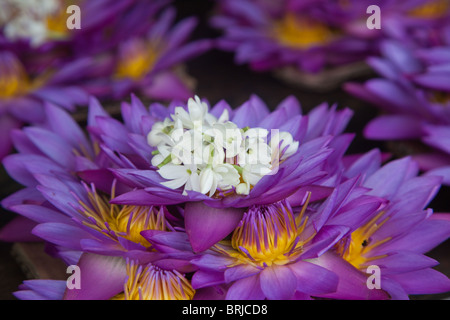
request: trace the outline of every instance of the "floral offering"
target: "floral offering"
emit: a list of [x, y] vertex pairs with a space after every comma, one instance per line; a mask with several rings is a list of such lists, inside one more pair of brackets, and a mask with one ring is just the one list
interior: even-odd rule
[[[254, 96], [236, 109], [221, 101], [213, 106], [196, 96], [184, 103], [174, 101], [168, 106], [153, 102], [147, 109], [137, 97], [122, 104], [122, 120], [111, 117], [94, 98], [89, 105], [88, 137], [65, 111], [50, 105], [46, 107], [47, 125], [14, 130], [17, 153], [6, 157], [4, 163], [8, 173], [26, 187], [2, 201], [5, 207], [19, 214], [19, 220], [2, 229], [2, 239], [16, 238], [19, 224], [34, 236], [46, 242], [52, 255], [83, 271], [80, 288], [72, 288], [63, 280], [27, 280], [15, 295], [22, 299], [294, 299], [407, 299], [410, 294], [438, 293], [450, 290], [450, 279], [431, 268], [439, 263], [423, 254], [447, 239], [450, 233], [450, 219], [447, 214], [434, 213], [427, 206], [440, 187], [441, 176], [419, 176], [417, 163], [408, 157], [382, 165], [382, 154], [377, 149], [358, 156], [344, 156], [353, 136], [343, 132], [352, 114], [347, 109], [339, 110], [322, 105], [303, 115], [299, 101], [289, 96], [271, 113], [260, 98]], [[368, 285], [369, 266], [380, 266], [382, 287], [373, 291]]]
[[19, 300], [189, 300], [186, 306], [164, 310], [184, 315], [212, 315], [225, 311], [212, 305], [199, 309], [194, 300], [255, 301], [251, 304], [227, 303], [227, 314], [249, 314], [247, 307], [261, 314], [278, 314], [268, 300], [369, 300], [448, 299], [450, 292], [448, 257], [450, 230], [449, 190], [450, 178], [450, 1], [446, 0], [316, 0], [223, 0], [191, 2], [170, 0], [0, 0], [0, 222], [1, 260], [0, 295]]

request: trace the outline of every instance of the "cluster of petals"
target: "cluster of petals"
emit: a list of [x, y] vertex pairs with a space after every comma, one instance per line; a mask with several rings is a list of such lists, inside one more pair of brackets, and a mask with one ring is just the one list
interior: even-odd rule
[[[182, 63], [211, 49], [211, 42], [205, 38], [190, 43], [189, 39], [198, 22], [195, 16], [176, 21], [176, 10], [165, 0], [146, 2], [133, 0], [117, 1], [106, 0], [92, 1], [79, 0], [71, 3], [61, 0], [29, 1], [6, 1], [2, 2], [0, 17], [0, 134], [5, 137], [0, 144], [0, 159], [11, 151], [12, 142], [8, 135], [13, 129], [29, 123], [37, 124], [43, 121], [43, 106], [47, 101], [73, 112], [87, 104], [90, 94], [104, 100], [123, 98], [133, 92], [155, 99], [186, 99], [191, 96], [192, 82], [182, 69]], [[78, 6], [80, 15], [76, 17], [80, 23], [80, 28], [69, 29], [68, 25], [71, 11], [69, 5]]]
[[445, 185], [450, 184], [450, 152], [449, 145], [450, 131], [448, 127], [450, 122], [449, 104], [450, 88], [448, 80], [450, 76], [449, 68], [450, 64], [450, 44], [448, 36], [450, 29], [448, 23], [431, 33], [427, 33], [427, 41], [410, 43], [391, 39], [383, 41], [381, 48], [381, 55], [369, 58], [368, 62], [379, 75], [363, 83], [350, 82], [345, 85], [346, 90], [354, 96], [370, 103], [382, 112], [368, 123], [364, 130], [365, 137], [369, 139], [409, 142], [413, 141], [420, 142], [416, 147], [409, 148], [409, 153], [420, 163], [421, 169], [435, 175], [443, 176]]
[[[272, 3], [262, 0], [223, 0], [218, 2], [210, 23], [222, 33], [217, 42], [220, 49], [233, 52], [236, 64], [248, 64], [253, 70], [275, 70], [286, 67], [309, 73], [315, 73], [328, 69], [359, 62], [372, 55], [379, 54], [380, 44], [386, 38], [397, 39], [404, 42], [427, 41], [422, 33], [429, 32], [445, 23], [449, 17], [448, 3], [444, 0], [428, 1], [418, 0], [397, 2], [380, 0], [376, 1], [364, 0], [337, 1], [327, 0], [316, 1], [284, 0]], [[372, 14], [377, 14], [374, 6], [378, 7], [378, 12], [382, 27], [370, 27]]]
[[[69, 288], [64, 280], [26, 280], [15, 294], [20, 299], [348, 299], [408, 299], [409, 295], [445, 292], [450, 289], [450, 279], [432, 268], [439, 263], [424, 254], [450, 236], [450, 219], [446, 213], [435, 213], [427, 206], [440, 188], [441, 176], [420, 176], [418, 164], [410, 157], [386, 162], [386, 156], [376, 149], [361, 155], [345, 155], [354, 135], [343, 133], [351, 116], [350, 111], [323, 104], [303, 114], [299, 101], [292, 97], [285, 98], [271, 113], [260, 98], [254, 96], [237, 108], [232, 108], [223, 100], [213, 106], [196, 96], [184, 103], [175, 100], [168, 106], [153, 102], [147, 109], [134, 95], [130, 102], [122, 103], [122, 120], [111, 117], [94, 98], [90, 98], [87, 134], [66, 111], [50, 104], [46, 106], [46, 123], [14, 130], [14, 142], [18, 153], [7, 156], [2, 162], [9, 174], [25, 187], [2, 201], [4, 207], [19, 215], [0, 232], [1, 239], [8, 240], [46, 241], [49, 253], [70, 265], [77, 265], [82, 271], [81, 289]], [[199, 118], [214, 124], [234, 123], [238, 128], [280, 129], [299, 144], [293, 149], [287, 145], [283, 150], [293, 152], [280, 163], [277, 173], [262, 177], [247, 194], [232, 193], [211, 194], [170, 185], [154, 161], [163, 130], [160, 125], [178, 121], [183, 128], [194, 128]], [[381, 269], [381, 289], [368, 287], [368, 267], [374, 264]]]

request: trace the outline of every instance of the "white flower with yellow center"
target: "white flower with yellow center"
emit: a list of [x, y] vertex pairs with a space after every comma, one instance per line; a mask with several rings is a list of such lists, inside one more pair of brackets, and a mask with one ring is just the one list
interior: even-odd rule
[[155, 123], [147, 136], [148, 144], [157, 149], [153, 152], [152, 165], [158, 167], [158, 172], [166, 181], [161, 184], [172, 189], [183, 187], [183, 194], [190, 190], [206, 194], [211, 197], [234, 192], [238, 194], [247, 195], [255, 184], [262, 178], [276, 171], [280, 162], [297, 151], [299, 143], [293, 139], [290, 133], [276, 130], [269, 130], [262, 128], [240, 128], [229, 119], [228, 110], [224, 111], [218, 118], [208, 112], [208, 105], [197, 96], [188, 100], [187, 109], [182, 107], [176, 107], [174, 113], [163, 121]]

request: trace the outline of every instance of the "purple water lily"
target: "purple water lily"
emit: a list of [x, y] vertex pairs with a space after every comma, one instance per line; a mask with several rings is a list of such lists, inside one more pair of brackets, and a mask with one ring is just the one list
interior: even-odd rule
[[450, 6], [447, 0], [434, 0], [430, 1], [424, 0], [412, 0], [399, 2], [387, 0], [372, 3], [380, 6], [382, 14], [381, 30], [382, 28], [383, 38], [388, 39], [395, 39], [399, 41], [413, 45], [429, 46], [435, 44], [435, 40], [436, 30], [447, 27], [450, 14]]
[[[384, 199], [373, 196], [361, 196], [367, 189], [357, 187], [353, 181], [338, 188], [323, 202], [311, 204], [312, 194], [308, 192], [300, 202], [301, 206], [294, 208], [287, 201], [261, 206], [253, 206], [248, 209], [229, 239], [218, 242], [200, 255], [191, 259], [191, 263], [198, 267], [192, 278], [192, 285], [195, 290], [220, 287], [225, 288], [225, 299], [239, 300], [272, 299], [312, 299], [323, 294], [336, 292], [341, 275], [336, 274], [333, 269], [327, 269], [318, 265], [322, 255], [339, 242], [342, 237], [351, 229], [347, 226], [341, 225], [335, 220], [336, 224], [326, 224], [335, 216], [339, 216], [342, 222], [348, 219], [361, 221], [370, 216], [384, 203]], [[193, 252], [186, 234], [148, 231], [141, 234], [162, 252]], [[388, 295], [383, 291], [371, 291], [367, 288], [356, 292], [351, 288], [340, 288], [338, 293], [342, 296], [353, 294], [372, 299], [385, 299]], [[366, 277], [356, 270], [349, 270], [341, 277], [347, 277], [357, 283]], [[335, 261], [335, 267], [338, 271], [348, 263], [343, 259]]]
[[66, 22], [69, 16], [66, 10], [68, 3], [56, 0], [48, 0], [40, 6], [31, 3], [8, 1], [3, 6], [0, 21], [0, 117], [2, 136], [6, 137], [0, 147], [0, 158], [9, 153], [12, 145], [9, 135], [12, 129], [28, 123], [38, 123], [43, 120], [43, 103], [50, 102], [72, 111], [78, 106], [87, 105], [89, 95], [94, 95], [100, 99], [122, 98], [132, 92], [140, 93], [155, 99], [169, 99], [186, 98], [190, 96], [192, 87], [187, 75], [180, 71], [181, 63], [208, 50], [212, 46], [209, 40], [200, 40], [194, 43], [188, 43], [188, 39], [198, 21], [193, 17], [175, 23], [176, 14], [173, 8], [168, 8], [162, 12], [169, 2], [165, 0], [148, 2], [130, 0], [117, 2], [108, 0], [94, 1], [82, 1], [75, 3], [80, 7], [82, 23], [81, 29], [68, 29]]
[[[336, 170], [339, 160], [352, 140], [352, 135], [341, 134], [352, 113], [346, 109], [339, 111], [324, 104], [316, 108], [307, 115], [302, 115], [299, 102], [291, 96], [280, 103], [274, 112], [270, 113], [263, 101], [253, 95], [249, 100], [234, 110], [224, 101], [220, 101], [209, 110], [209, 106], [198, 98], [189, 100], [187, 106], [174, 102], [167, 108], [158, 103], [152, 104], [148, 110], [135, 98], [131, 104], [124, 104], [122, 110], [124, 123], [113, 119], [105, 119], [99, 122], [104, 142], [103, 147], [119, 166], [111, 170], [120, 181], [135, 190], [118, 196], [112, 202], [119, 204], [124, 203], [140, 205], [173, 205], [187, 202], [184, 209], [186, 228], [196, 250], [201, 251], [231, 232], [241, 218], [246, 207], [256, 204], [269, 204], [294, 194], [300, 188], [327, 181], [329, 185], [333, 184], [331, 171]], [[197, 236], [199, 227], [202, 231], [202, 237]], [[205, 232], [205, 225], [209, 226], [207, 236]]]
[[[147, 20], [151, 16], [168, 4], [169, 0], [158, 0], [151, 3], [141, 3], [135, 0], [114, 1], [108, 0], [87, 1], [83, 0], [68, 1], [64, 0], [44, 0], [38, 4], [33, 1], [21, 2], [6, 0], [2, 3], [2, 14], [0, 18], [0, 46], [11, 48], [16, 47], [22, 51], [26, 50], [41, 53], [60, 53], [56, 56], [60, 58], [65, 54], [82, 55], [104, 51], [110, 43], [112, 37], [104, 31], [108, 28], [115, 28], [120, 24], [126, 32], [132, 31], [134, 33], [144, 30], [148, 27]], [[118, 37], [112, 42], [123, 40], [124, 33], [113, 32]], [[96, 47], [79, 47], [95, 41]], [[140, 18], [142, 26], [138, 29], [136, 20]], [[146, 19], [142, 19], [147, 15]]]
[[83, 6], [82, 14], [83, 24], [83, 29], [69, 30], [66, 23], [69, 15], [65, 12], [70, 3], [56, 0], [49, 0], [39, 4], [32, 2], [18, 2], [9, 0], [2, 3], [0, 23], [0, 128], [3, 139], [0, 145], [0, 159], [10, 152], [12, 144], [10, 137], [11, 130], [28, 123], [38, 123], [43, 121], [44, 117], [43, 106], [45, 102], [51, 102], [73, 112], [77, 106], [87, 105], [89, 90], [82, 81], [105, 75], [105, 67], [109, 64], [105, 60], [92, 57], [85, 52], [81, 55], [81, 48], [80, 38], [86, 41], [96, 36], [96, 49], [104, 48], [99, 39], [99, 35], [106, 22], [120, 10], [129, 5], [130, 1], [121, 2], [121, 5], [115, 5], [109, 0], [92, 2], [82, 1], [76, 4]]
[[[122, 99], [132, 93], [142, 95], [153, 99], [160, 100], [186, 99], [192, 95], [192, 81], [183, 70], [182, 64], [190, 59], [194, 58], [211, 49], [212, 41], [204, 39], [188, 41], [198, 22], [196, 17], [190, 17], [176, 22], [176, 10], [171, 7], [150, 16], [137, 5], [135, 9], [136, 13], [123, 18], [123, 22], [118, 23], [114, 27], [119, 38], [110, 40], [116, 45], [106, 54], [111, 61], [111, 66], [106, 76], [95, 81], [101, 96], [118, 99]], [[131, 32], [127, 29], [139, 29], [141, 32]], [[136, 22], [144, 22], [145, 29], [142, 24], [135, 26]]]
[[168, 269], [150, 263], [144, 264], [139, 264], [135, 260], [89, 254], [84, 254], [80, 259], [78, 266], [83, 274], [77, 287], [69, 288], [68, 281], [60, 280], [27, 280], [20, 286], [18, 291], [14, 292], [14, 296], [22, 300], [192, 300], [196, 292], [183, 273], [172, 267]]
[[[437, 193], [441, 184], [441, 176], [419, 176], [417, 163], [408, 158], [391, 161], [382, 166], [380, 151], [373, 150], [348, 165], [344, 174], [345, 178], [358, 177], [360, 185], [368, 190], [367, 195], [383, 198], [387, 203], [362, 220], [348, 220], [338, 214], [328, 220], [330, 225], [343, 224], [348, 225], [351, 231], [317, 261], [319, 265], [335, 272], [340, 277], [341, 281], [336, 292], [321, 296], [326, 298], [349, 299], [366, 298], [361, 294], [367, 290], [367, 277], [372, 274], [369, 268], [375, 266], [380, 271], [378, 289], [384, 290], [391, 299], [408, 299], [410, 295], [448, 292], [450, 288], [450, 280], [443, 274], [433, 269], [439, 262], [424, 255], [429, 251], [450, 237], [450, 215], [446, 213], [434, 213], [427, 206]], [[350, 269], [359, 270], [361, 282], [347, 276]], [[347, 262], [338, 266], [335, 262], [342, 262], [342, 258]], [[352, 289], [343, 294], [341, 290]]]
[[38, 123], [44, 121], [43, 110], [43, 105], [45, 101], [51, 102], [65, 108], [73, 111], [77, 105], [81, 105], [87, 103], [88, 99], [88, 95], [86, 91], [72, 82], [70, 78], [72, 76], [78, 77], [83, 74], [88, 72], [87, 68], [92, 67], [93, 61], [81, 64], [76, 62], [62, 66], [58, 69], [54, 68], [49, 69], [47, 74], [33, 72], [13, 53], [9, 51], [0, 51], [0, 121], [2, 124], [0, 128], [2, 137], [0, 160], [11, 151], [12, 143], [10, 139], [10, 133], [12, 129], [22, 126], [25, 123]]
[[[392, 161], [382, 167], [383, 157], [378, 149], [362, 155], [343, 157], [353, 135], [342, 134], [351, 114], [348, 110], [339, 111], [324, 104], [303, 115], [298, 101], [290, 96], [271, 113], [261, 100], [255, 96], [235, 110], [222, 101], [211, 108], [197, 97], [188, 100], [187, 106], [174, 101], [167, 107], [155, 102], [148, 109], [133, 95], [131, 101], [122, 104], [122, 121], [111, 118], [92, 97], [89, 107], [87, 135], [65, 110], [49, 104], [45, 106], [47, 120], [41, 125], [15, 130], [13, 136], [18, 153], [4, 159], [6, 170], [26, 188], [2, 201], [5, 207], [34, 222], [31, 233], [51, 245], [53, 255], [72, 265], [78, 265], [83, 272], [81, 290], [72, 290], [59, 281], [26, 281], [15, 295], [23, 299], [307, 299], [323, 298], [344, 299], [406, 299], [409, 295], [449, 291], [449, 278], [432, 269], [438, 262], [423, 255], [450, 235], [448, 214], [437, 214], [426, 208], [440, 186], [441, 178], [436, 176], [419, 176], [417, 163], [408, 158]], [[271, 198], [252, 197], [252, 193], [264, 179], [273, 179], [275, 188], [283, 168], [305, 184], [290, 184], [292, 180], [284, 180], [290, 192], [261, 193]], [[374, 263], [381, 269], [381, 289], [369, 289], [366, 268]], [[176, 167], [196, 165], [198, 169], [180, 177]], [[258, 165], [258, 170], [246, 174], [247, 165]], [[261, 169], [277, 168], [273, 176]], [[195, 141], [201, 141], [202, 152], [197, 152]], [[229, 129], [229, 134], [221, 137], [222, 129]], [[250, 162], [262, 150], [257, 162]], [[154, 290], [172, 287], [169, 292]], [[296, 169], [284, 168], [286, 164], [294, 165]], [[6, 233], [16, 231], [14, 224]], [[309, 169], [307, 173], [301, 170], [302, 165]], [[233, 201], [222, 200], [234, 195]], [[170, 165], [171, 171], [160, 170]], [[189, 177], [196, 172], [198, 179]]]
[[449, 184], [450, 174], [450, 162], [448, 145], [450, 117], [448, 110], [450, 88], [447, 83], [450, 78], [449, 66], [450, 60], [448, 43], [444, 42], [442, 37], [439, 43], [431, 47], [411, 47], [395, 41], [386, 41], [382, 46], [383, 56], [369, 59], [370, 65], [380, 74], [381, 78], [368, 80], [365, 84], [351, 83], [346, 84], [345, 88], [352, 94], [371, 103], [382, 110], [383, 114], [370, 121], [363, 132], [367, 138], [379, 140], [419, 140], [429, 147], [425, 152], [418, 152], [414, 156], [423, 169], [433, 174], [443, 175], [445, 184]]
[[218, 47], [223, 50], [235, 52], [235, 61], [239, 64], [248, 64], [252, 69], [261, 71], [290, 66], [302, 71], [313, 73], [328, 68], [359, 61], [371, 54], [377, 52], [377, 42], [382, 32], [378, 30], [370, 30], [366, 27], [367, 7], [373, 2], [357, 1], [343, 2], [327, 1], [279, 1], [275, 4], [267, 1], [247, 1], [218, 1], [217, 12], [210, 21], [213, 26], [223, 31], [223, 35], [218, 39]]

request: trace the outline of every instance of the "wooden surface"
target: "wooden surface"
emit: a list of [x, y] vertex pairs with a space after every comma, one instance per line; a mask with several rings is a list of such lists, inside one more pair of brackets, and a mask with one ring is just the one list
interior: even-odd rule
[[[395, 145], [382, 142], [365, 141], [360, 133], [366, 123], [378, 113], [376, 109], [350, 96], [338, 88], [323, 92], [301, 88], [292, 82], [288, 83], [283, 82], [279, 77], [271, 73], [256, 73], [251, 71], [245, 66], [238, 66], [233, 63], [233, 55], [226, 52], [212, 51], [185, 64], [186, 72], [195, 79], [197, 86], [196, 94], [214, 104], [223, 98], [232, 106], [237, 106], [247, 100], [251, 94], [257, 94], [272, 108], [289, 95], [294, 95], [299, 99], [305, 112], [322, 102], [337, 103], [340, 108], [349, 107], [354, 110], [355, 114], [346, 131], [358, 133], [348, 152], [364, 152], [376, 147], [386, 151], [395, 151]], [[64, 277], [62, 266], [53, 260], [42, 260], [44, 255], [43, 248], [39, 246], [20, 245], [0, 242], [0, 300], [7, 300], [14, 299], [12, 292], [16, 291], [21, 282], [26, 279], [36, 277]], [[206, 21], [212, 5], [209, 1], [176, 1], [180, 17], [194, 15], [201, 17], [201, 22], [193, 38], [213, 37], [218, 34], [207, 27]], [[450, 277], [450, 240], [431, 251], [428, 255], [441, 263], [435, 268]], [[445, 187], [439, 193], [430, 206], [437, 211], [450, 211], [450, 189]], [[14, 181], [0, 174], [0, 199], [20, 188]], [[6, 224], [14, 215], [2, 209], [0, 215], [0, 227]], [[416, 296], [411, 299], [441, 299], [450, 297], [450, 293], [438, 295]], [[46, 262], [49, 266], [49, 270], [43, 272]]]

